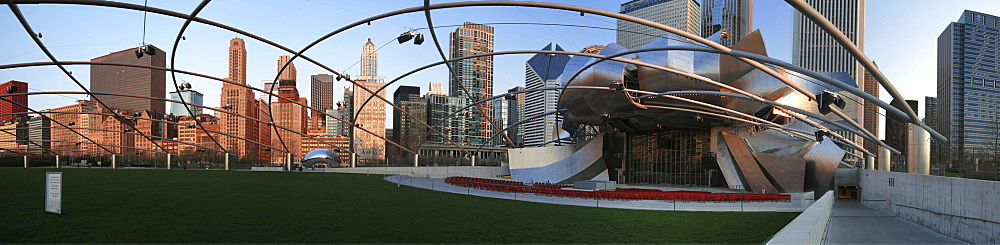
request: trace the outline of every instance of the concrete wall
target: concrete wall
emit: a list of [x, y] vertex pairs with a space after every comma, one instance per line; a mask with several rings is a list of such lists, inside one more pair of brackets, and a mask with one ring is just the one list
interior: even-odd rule
[[830, 221], [835, 195], [833, 191], [828, 191], [818, 200], [799, 215], [772, 237], [766, 244], [820, 244], [824, 243], [826, 230]]
[[897, 216], [953, 238], [972, 243], [1000, 243], [1000, 186], [1000, 182], [958, 178], [869, 170], [859, 170], [859, 195], [863, 204], [872, 208], [884, 210]]
[[441, 178], [453, 176], [480, 177], [481, 178], [493, 178], [502, 175], [510, 175], [509, 169], [504, 167], [490, 166], [437, 166], [433, 167], [369, 167], [347, 168], [334, 168], [324, 169], [328, 172], [347, 173], [373, 174], [404, 175], [422, 177]]

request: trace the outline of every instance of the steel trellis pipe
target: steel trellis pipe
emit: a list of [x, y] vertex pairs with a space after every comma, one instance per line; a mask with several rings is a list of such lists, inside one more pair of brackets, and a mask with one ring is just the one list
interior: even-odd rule
[[[170, 67], [175, 69], [176, 65], [175, 62], [177, 55], [176, 55], [178, 47], [184, 33], [194, 17], [204, 9], [211, 0], [203, 0], [195, 9], [185, 21], [178, 33], [171, 51], [170, 59]], [[185, 98], [181, 95], [181, 91], [178, 83], [177, 82], [177, 76], [175, 70], [171, 68], [170, 72], [172, 81], [175, 89], [181, 102], [186, 105], [187, 103]], [[219, 148], [223, 152], [229, 153], [228, 152], [215, 137], [210, 134], [206, 134]], [[207, 130], [199, 120], [194, 120], [197, 126], [203, 130]], [[195, 115], [189, 106], [184, 106], [185, 110], [191, 115]]]

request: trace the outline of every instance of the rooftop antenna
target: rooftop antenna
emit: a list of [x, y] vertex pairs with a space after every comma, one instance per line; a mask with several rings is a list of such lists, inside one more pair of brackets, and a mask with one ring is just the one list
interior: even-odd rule
[[147, 13], [148, 0], [146, 0], [144, 1], [143, 28], [142, 41], [141, 45], [145, 45], [146, 25]]

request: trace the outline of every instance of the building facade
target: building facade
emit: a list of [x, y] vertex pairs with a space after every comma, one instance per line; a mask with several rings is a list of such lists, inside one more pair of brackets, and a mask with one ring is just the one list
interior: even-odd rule
[[244, 39], [234, 38], [229, 41], [229, 76], [227, 80], [231, 82], [223, 85], [220, 97], [220, 110], [230, 112], [215, 114], [220, 118], [221, 132], [233, 136], [220, 136], [225, 151], [235, 154], [240, 157], [259, 157], [259, 145], [251, 141], [257, 141], [261, 132], [256, 121], [233, 114], [237, 114], [253, 118], [257, 118], [259, 110], [252, 90], [246, 86], [247, 54]]
[[466, 98], [450, 96], [432, 94], [427, 97], [428, 102], [427, 109], [427, 122], [442, 134], [427, 133], [427, 142], [434, 144], [448, 144], [448, 139], [458, 144], [471, 144], [470, 135], [464, 133], [469, 131], [468, 127], [475, 127], [479, 124], [469, 122], [473, 112], [466, 110], [449, 117], [449, 115], [467, 105]]
[[[794, 14], [793, 25], [793, 64], [818, 72], [848, 72], [857, 84], [862, 84], [863, 67], [850, 54], [847, 50], [843, 48], [831, 37], [817, 25], [796, 10]], [[821, 0], [805, 0], [809, 4], [832, 23], [863, 51], [865, 46], [865, 30], [866, 0], [825, 1]]]
[[[523, 92], [516, 94], [511, 94], [504, 97], [505, 102], [508, 108], [507, 121], [506, 125], [512, 125], [521, 121], [525, 118], [526, 96]], [[525, 135], [525, 124], [522, 123], [509, 129], [507, 133], [517, 148], [524, 147], [526, 138]], [[526, 90], [525, 87], [518, 86], [510, 89], [506, 92], [511, 93]]]
[[[465, 98], [465, 105], [492, 97], [493, 87], [493, 55], [468, 59], [464, 59], [451, 64], [456, 76], [450, 76], [449, 95], [454, 97]], [[450, 57], [454, 58], [494, 52], [494, 27], [470, 22], [465, 22], [463, 27], [459, 27], [451, 33], [450, 46]], [[467, 144], [480, 145], [487, 143], [486, 139], [490, 138], [493, 132], [492, 119], [492, 106], [490, 100], [477, 105], [479, 109], [474, 109], [473, 113], [469, 115], [471, 126], [465, 128], [466, 132], [460, 132], [467, 136]]]
[[753, 31], [753, 0], [703, 0], [701, 6], [702, 11], [701, 16], [701, 22], [702, 26], [701, 35], [704, 37], [708, 37], [722, 29], [728, 30], [728, 38], [722, 39], [720, 43], [727, 47], [731, 47]]
[[[308, 123], [308, 113], [307, 108], [295, 103], [307, 104], [307, 99], [300, 97], [294, 80], [280, 80], [278, 91], [279, 96], [293, 100], [291, 101], [282, 99], [271, 104], [272, 119], [279, 128], [275, 130], [271, 130], [272, 145], [280, 149], [284, 149], [293, 154], [293, 159], [297, 159], [301, 158], [302, 136], [306, 131]], [[285, 155], [272, 154], [271, 162], [285, 162]]]
[[[175, 91], [170, 93], [170, 99], [176, 101], [183, 101], [190, 104], [200, 105], [204, 105], [203, 100], [204, 95], [196, 90], [184, 89], [179, 92]], [[197, 116], [202, 114], [204, 110], [200, 107], [194, 106], [186, 106], [189, 108], [185, 108], [181, 103], [170, 102], [170, 109], [169, 113], [177, 117], [184, 116]]]
[[[940, 133], [949, 139], [950, 148], [957, 152], [972, 153], [995, 150], [1000, 139], [1000, 88], [1000, 54], [1000, 46], [997, 41], [1000, 37], [1000, 17], [970, 10], [965, 10], [958, 21], [950, 23], [938, 38], [938, 57], [937, 92], [938, 104], [937, 125]], [[952, 160], [957, 160], [953, 155]]]
[[[665, 25], [700, 36], [702, 35], [701, 12], [702, 7], [697, 0], [634, 0], [621, 4], [620, 9], [620, 13], [644, 19]], [[628, 49], [636, 49], [650, 42], [667, 34], [668, 32], [660, 29], [628, 21], [618, 20], [617, 25], [616, 43]]]
[[[863, 128], [869, 131], [877, 138], [880, 136], [879, 131], [880, 120], [879, 107], [872, 102], [865, 100], [863, 104], [863, 112], [861, 124]], [[880, 86], [871, 73], [866, 70], [864, 72], [863, 87], [863, 91], [879, 99], [879, 90]], [[869, 140], [865, 140], [863, 145], [866, 150], [870, 152], [877, 152], [878, 143]]]
[[[109, 93], [135, 95], [156, 98], [166, 98], [166, 71], [142, 68], [104, 65], [90, 65], [90, 91], [97, 93]], [[116, 63], [148, 66], [164, 68], [165, 64], [166, 53], [153, 45], [145, 45], [147, 49], [154, 50], [155, 54], [145, 54], [136, 59], [136, 48], [131, 48], [115, 52], [92, 59], [92, 62]], [[91, 95], [97, 100], [101, 101], [110, 108], [133, 111], [153, 110], [159, 113], [166, 113], [165, 102], [161, 100], [104, 95]]]
[[[297, 73], [297, 69], [295, 67], [294, 63], [289, 63], [291, 57], [286, 55], [284, 56], [279, 56], [277, 63], [277, 71], [281, 71], [281, 72], [278, 78], [279, 81], [284, 80], [296, 80]], [[288, 64], [283, 71], [281, 69], [287, 62]]]
[[51, 134], [52, 124], [50, 118], [39, 116], [31, 118], [28, 122], [28, 139], [35, 143], [27, 145], [30, 148], [35, 148], [35, 150], [31, 150], [32, 153], [41, 153], [46, 151], [37, 148], [39, 147], [47, 149], [51, 148]]
[[[14, 96], [6, 96], [5, 98], [11, 101], [5, 100], [0, 101], [0, 121], [10, 121], [17, 117], [23, 117], [28, 115], [13, 114], [16, 113], [27, 113], [29, 109], [23, 106], [28, 106], [28, 95], [16, 95]], [[0, 93], [7, 93], [10, 89], [14, 93], [27, 93], [28, 84], [24, 82], [11, 80], [0, 85]], [[14, 86], [14, 90], [10, 88]], [[12, 101], [17, 103], [16, 104], [11, 102]]]
[[[900, 154], [892, 154], [890, 167], [894, 170], [901, 171], [906, 171], [906, 165], [908, 147], [909, 124], [906, 118], [899, 117], [893, 114], [886, 115], [885, 138], [884, 142], [888, 145], [900, 151]], [[918, 101], [914, 100], [906, 100], [905, 105], [899, 101], [894, 99], [889, 104], [898, 109], [905, 111], [904, 106], [910, 107], [915, 112], [919, 114]]]
[[[53, 141], [51, 145], [53, 149], [57, 149], [70, 150], [62, 152], [56, 151], [60, 154], [69, 155], [79, 155], [88, 154], [85, 152], [106, 152], [86, 139], [88, 138], [97, 141], [102, 131], [96, 130], [101, 128], [102, 116], [95, 113], [104, 112], [99, 107], [96, 102], [88, 100], [80, 100], [75, 104], [69, 105], [51, 109], [48, 115], [53, 121], [61, 122], [63, 125], [54, 125], [50, 131]], [[75, 130], [79, 134], [72, 132]]]
[[[557, 80], [562, 73], [571, 56], [562, 54], [536, 54], [527, 61], [525, 67], [525, 89], [557, 88], [561, 86]], [[553, 114], [531, 121], [525, 122], [523, 127], [524, 137], [525, 146], [536, 146], [545, 142], [555, 140], [556, 133], [557, 115]], [[560, 90], [544, 90], [525, 93], [523, 118], [525, 118], [557, 110]], [[550, 43], [541, 50], [565, 51], [559, 45]]]

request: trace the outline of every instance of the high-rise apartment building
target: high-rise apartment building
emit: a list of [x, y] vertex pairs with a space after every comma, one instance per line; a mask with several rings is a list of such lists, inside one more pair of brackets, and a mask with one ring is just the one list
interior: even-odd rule
[[[28, 95], [17, 95], [15, 96], [10, 96], [4, 97], [10, 101], [4, 100], [0, 101], [0, 121], [10, 121], [17, 117], [23, 117], [27, 116], [26, 114], [16, 115], [11, 113], [27, 113], [28, 109], [23, 106], [28, 106]], [[10, 88], [13, 93], [27, 93], [28, 84], [24, 82], [11, 80], [0, 85], [0, 93], [6, 94]], [[17, 103], [16, 104], [11, 102], [12, 101]], [[11, 89], [13, 86], [15, 89]]]
[[[507, 104], [508, 112], [506, 117], [507, 121], [506, 125], [510, 126], [521, 121], [525, 118], [526, 96], [523, 92], [516, 94], [511, 94], [504, 97], [505, 103]], [[508, 129], [507, 134], [511, 139], [516, 147], [525, 147], [525, 124], [523, 123]], [[526, 90], [525, 87], [518, 86], [507, 90], [508, 93], [516, 92]]]
[[[557, 88], [561, 86], [556, 80], [562, 73], [571, 56], [560, 54], [536, 54], [527, 61], [525, 67], [525, 89]], [[535, 146], [555, 139], [555, 132], [558, 115], [552, 114], [539, 119], [524, 123], [524, 138], [526, 146]], [[525, 100], [524, 117], [529, 117], [556, 110], [559, 98], [560, 90], [543, 90], [526, 93]], [[559, 45], [550, 43], [541, 50], [565, 51]]]
[[703, 0], [701, 6], [702, 11], [701, 16], [701, 22], [702, 26], [701, 35], [704, 37], [708, 37], [722, 29], [728, 30], [729, 37], [720, 41], [724, 46], [731, 47], [753, 31], [753, 0]]
[[947, 137], [952, 150], [961, 150], [967, 153], [987, 148], [995, 149], [999, 134], [995, 131], [1000, 123], [1000, 41], [1000, 17], [970, 10], [965, 10], [957, 22], [950, 23], [938, 38], [938, 53], [937, 96], [938, 100], [937, 131]]
[[[229, 41], [229, 76], [227, 80], [235, 84], [226, 83], [222, 87], [222, 92], [220, 96], [220, 109], [226, 111], [253, 118], [257, 118], [259, 110], [252, 90], [246, 86], [247, 55], [244, 39], [234, 38]], [[256, 121], [228, 113], [217, 113], [216, 115], [220, 118], [221, 132], [233, 136], [218, 136], [225, 150], [240, 157], [259, 156], [259, 145], [252, 142], [258, 140], [260, 133], [266, 133], [266, 131], [261, 132]]]
[[[295, 81], [297, 74], [297, 70], [294, 65], [294, 63], [290, 63], [281, 73], [278, 79], [279, 81], [284, 80], [290, 80]], [[286, 55], [284, 56], [280, 56], [277, 62], [277, 70], [281, 72], [281, 68], [292, 58]]]
[[[135, 95], [156, 98], [166, 98], [166, 71], [133, 67], [98, 65], [91, 65], [90, 70], [90, 91], [97, 93], [106, 93]], [[111, 53], [91, 60], [93, 62], [117, 63], [158, 67], [165, 67], [165, 61], [166, 53], [152, 45], [146, 45], [146, 50], [154, 50], [152, 54], [145, 54], [137, 59], [135, 51], [138, 48], [132, 48]], [[158, 113], [166, 113], [165, 101], [130, 97], [103, 95], [92, 95], [95, 99], [99, 100], [111, 108], [132, 111], [152, 110]]]
[[472, 112], [466, 113], [458, 113], [449, 118], [448, 116], [467, 105], [467, 98], [441, 95], [432, 94], [427, 97], [428, 102], [427, 109], [428, 124], [435, 127], [441, 134], [436, 134], [428, 133], [427, 138], [427, 143], [438, 144], [447, 144], [449, 139], [458, 144], [471, 144], [470, 135], [464, 133], [470, 131], [467, 129], [478, 125], [470, 122]]
[[[383, 77], [378, 77], [377, 64], [378, 55], [375, 46], [369, 39], [363, 46], [361, 58], [361, 73], [356, 78], [353, 89], [352, 104], [354, 116], [355, 128], [353, 129], [354, 151], [362, 162], [381, 160], [385, 158], [385, 141], [379, 137], [385, 137], [386, 103], [375, 97], [361, 109], [361, 105], [373, 95], [370, 91], [377, 91], [381, 87], [385, 85]], [[385, 89], [378, 92], [379, 97], [385, 98]], [[371, 133], [365, 132], [359, 128], [363, 128]]]
[[938, 130], [937, 126], [938, 126], [937, 122], [938, 106], [938, 102], [937, 97], [925, 96], [925, 111], [923, 120], [926, 125], [933, 129]]
[[[204, 95], [197, 91], [186, 88], [178, 92], [176, 91], [170, 92], [170, 99], [176, 101], [182, 101], [181, 98], [187, 103], [197, 105], [204, 105], [203, 100]], [[180, 103], [170, 102], [170, 113], [177, 117], [184, 116], [196, 116], [201, 115], [203, 111], [201, 107], [190, 105], [186, 107]], [[190, 109], [191, 113], [187, 110]]]
[[[493, 55], [460, 60], [453, 63], [452, 67], [457, 76], [450, 76], [449, 95], [455, 97], [466, 98], [465, 104], [471, 104], [479, 100], [487, 99], [492, 96], [493, 88]], [[454, 58], [494, 52], [494, 27], [470, 22], [465, 22], [463, 27], [459, 27], [451, 33], [450, 48], [450, 57]], [[485, 140], [491, 137], [493, 130], [491, 125], [492, 107], [490, 101], [478, 104], [478, 108], [471, 113], [469, 123], [474, 124], [462, 132], [469, 137], [469, 144], [477, 145], [486, 144]]]
[[[620, 9], [620, 13], [644, 19], [665, 25], [700, 36], [702, 27], [701, 20], [701, 10], [702, 6], [695, 0], [634, 0], [621, 4]], [[660, 29], [628, 21], [617, 20], [617, 32], [616, 43], [626, 48], [631, 49], [639, 48], [648, 43], [667, 34], [668, 32]]]
[[[307, 104], [307, 99], [300, 97], [294, 80], [279, 80], [278, 96], [290, 99], [288, 100], [282, 99], [271, 103], [272, 118], [276, 125], [280, 127], [276, 130], [271, 130], [272, 145], [278, 148], [287, 150], [293, 154], [293, 159], [298, 159], [302, 157], [301, 153], [302, 135], [295, 132], [305, 133], [307, 128], [308, 120], [308, 112], [306, 107], [299, 105], [295, 103]], [[285, 156], [272, 154], [271, 162], [284, 162]]]
[[[29, 143], [29, 148], [36, 148], [40, 147], [48, 149], [51, 148], [51, 134], [52, 124], [50, 118], [40, 116], [36, 116], [29, 119], [27, 126], [28, 126], [28, 139], [35, 143], [33, 144]], [[45, 151], [41, 149], [31, 150], [32, 153], [40, 153]]]
[[[75, 151], [82, 151], [105, 152], [104, 150], [91, 143], [86, 139], [89, 138], [96, 141], [100, 138], [101, 131], [93, 129], [101, 129], [102, 116], [96, 113], [105, 111], [95, 102], [88, 100], [80, 100], [75, 104], [50, 109], [54, 113], [46, 114], [54, 121], [60, 122], [69, 128], [56, 124], [53, 127], [50, 131], [53, 141], [51, 145], [54, 149], [72, 150], [58, 153], [69, 155], [82, 155], [87, 153]], [[81, 134], [74, 133], [73, 130], [80, 133]]]
[[[422, 138], [422, 135], [426, 133], [426, 129], [421, 124], [417, 123], [414, 119], [407, 116], [400, 110], [393, 109], [392, 128], [396, 131], [391, 139], [397, 143], [405, 147], [410, 148], [410, 143], [414, 146], [418, 143], [417, 139]], [[426, 100], [420, 97], [420, 87], [403, 85], [398, 87], [393, 95], [393, 102], [398, 106], [420, 120], [426, 122]], [[416, 127], [417, 124], [421, 127]], [[424, 128], [422, 131], [420, 128]]]
[[312, 75], [310, 81], [311, 79], [310, 87], [311, 107], [317, 110], [325, 111], [327, 109], [334, 108], [334, 94], [333, 96], [334, 88], [334, 76], [326, 74], [319, 74], [317, 75]]
[[[899, 117], [894, 114], [890, 114], [886, 116], [886, 126], [885, 143], [890, 146], [900, 151], [900, 154], [894, 154], [891, 156], [892, 164], [900, 169], [907, 169], [901, 165], [906, 163], [908, 145], [909, 123], [906, 118]], [[908, 106], [915, 112], [919, 112], [918, 107], [918, 101], [914, 100], [906, 100], [905, 104], [898, 100], [893, 99], [890, 104], [897, 109], [905, 111], [904, 106]]]
[[[879, 126], [880, 116], [879, 112], [880, 108], [872, 102], [865, 100], [863, 103], [863, 113], [861, 123], [862, 127], [876, 136], [876, 139], [879, 138]], [[864, 69], [863, 87], [863, 91], [877, 98], [879, 97], [879, 90], [880, 86], [871, 74], [871, 73]], [[863, 146], [866, 150], [873, 153], [878, 151], [878, 143], [869, 140], [865, 140]]]

